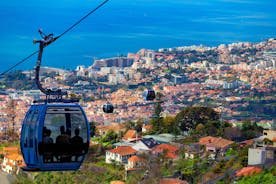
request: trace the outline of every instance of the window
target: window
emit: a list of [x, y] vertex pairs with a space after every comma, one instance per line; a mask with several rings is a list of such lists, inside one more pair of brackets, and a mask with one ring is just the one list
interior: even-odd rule
[[55, 141], [57, 136], [60, 135], [60, 126], [64, 126], [66, 129], [66, 121], [65, 114], [46, 114], [44, 123], [44, 127], [45, 127], [50, 130], [51, 130], [51, 137], [55, 143]]

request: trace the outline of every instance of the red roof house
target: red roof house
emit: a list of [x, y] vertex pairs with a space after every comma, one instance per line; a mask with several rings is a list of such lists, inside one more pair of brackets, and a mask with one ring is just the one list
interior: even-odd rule
[[235, 142], [226, 139], [220, 138], [209, 136], [201, 138], [200, 138], [198, 143], [202, 145], [206, 146], [206, 151], [209, 151], [216, 152], [217, 150], [224, 151], [222, 152], [226, 151], [229, 146]]
[[178, 154], [179, 148], [170, 144], [160, 144], [156, 146], [152, 149], [152, 153], [155, 154], [159, 154], [166, 153], [166, 155], [165, 155], [167, 158], [174, 159], [178, 158]]
[[137, 153], [137, 150], [134, 149], [130, 146], [119, 146], [113, 149], [109, 150], [106, 151], [106, 163], [112, 163], [114, 161], [120, 163], [128, 164], [127, 163], [127, 162], [129, 158]]
[[255, 174], [259, 173], [263, 170], [262, 169], [258, 167], [251, 166], [249, 167], [245, 167], [241, 169], [236, 172], [236, 177], [251, 176]]
[[128, 130], [124, 136], [123, 137], [123, 141], [128, 141], [128, 142], [140, 140], [141, 138], [140, 134], [139, 136], [136, 130]]

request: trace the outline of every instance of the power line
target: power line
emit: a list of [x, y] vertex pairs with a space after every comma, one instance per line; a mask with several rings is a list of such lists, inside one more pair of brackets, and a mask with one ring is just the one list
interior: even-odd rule
[[[79, 24], [85, 19], [92, 14], [97, 10], [100, 8], [110, 0], [106, 0], [104, 1], [95, 8], [92, 10], [87, 14], [80, 19], [75, 23], [72, 25], [62, 33], [54, 39], [56, 40], [61, 37], [63, 36]], [[36, 51], [34, 52], [23, 59], [14, 65], [12, 66], [8, 69], [0, 74], [0, 78], [7, 73], [13, 69], [27, 60], [31, 57], [39, 52], [40, 51]]]

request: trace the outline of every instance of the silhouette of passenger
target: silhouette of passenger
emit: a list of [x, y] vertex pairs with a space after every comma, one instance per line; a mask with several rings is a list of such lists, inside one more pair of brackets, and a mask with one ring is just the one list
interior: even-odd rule
[[66, 143], [64, 144], [68, 143], [69, 145], [70, 141], [70, 137], [67, 133], [66, 135], [65, 128], [64, 126], [60, 126], [60, 133], [61, 133], [56, 139], [56, 143], [58, 144], [62, 144]]
[[83, 146], [84, 146], [83, 142], [83, 138], [80, 136], [79, 135], [80, 131], [79, 128], [76, 128], [75, 131], [75, 135], [71, 140], [72, 146], [74, 149], [74, 161], [78, 161], [78, 158], [84, 154], [83, 151], [84, 151]]
[[60, 133], [61, 133], [56, 139], [56, 144], [59, 145], [57, 157], [57, 160], [61, 162], [70, 162], [71, 160], [71, 151], [67, 149], [70, 148], [70, 136], [66, 133], [65, 128], [64, 126], [60, 126]]
[[71, 143], [74, 144], [83, 144], [83, 138], [79, 136], [80, 131], [79, 128], [76, 128], [75, 131], [75, 136], [71, 139]]
[[44, 162], [46, 163], [46, 162], [50, 163], [48, 162], [53, 162], [53, 153], [52, 146], [51, 144], [53, 143], [53, 139], [51, 137], [51, 130], [46, 128], [47, 127], [43, 127], [43, 144], [44, 142], [43, 150], [43, 154], [42, 152]]
[[43, 134], [43, 142], [47, 144], [49, 144], [53, 143], [53, 139], [51, 137], [51, 130], [49, 129], [45, 129], [45, 132]]

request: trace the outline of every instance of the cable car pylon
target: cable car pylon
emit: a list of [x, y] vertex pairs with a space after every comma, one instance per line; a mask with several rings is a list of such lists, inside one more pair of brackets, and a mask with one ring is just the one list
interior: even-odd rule
[[[36, 103], [31, 106], [25, 116], [22, 126], [20, 141], [20, 146], [26, 167], [21, 168], [26, 171], [53, 171], [78, 170], [83, 162], [88, 151], [90, 138], [90, 129], [86, 114], [81, 106], [73, 100], [66, 101], [63, 96], [67, 95], [67, 91], [47, 89], [41, 85], [39, 77], [41, 62], [44, 48], [51, 44], [64, 35], [76, 26], [82, 21], [106, 3], [109, 0], [106, 0], [99, 5], [57, 37], [52, 34], [44, 34], [40, 28], [39, 32], [42, 38], [41, 40], [34, 40], [33, 43], [39, 43], [39, 51], [33, 53], [6, 71], [7, 72], [37, 53], [38, 55], [35, 71], [35, 76], [36, 84], [39, 90], [46, 95], [46, 100], [41, 103]], [[50, 97], [56, 97], [53, 99]]]

